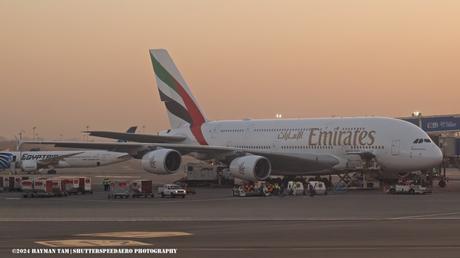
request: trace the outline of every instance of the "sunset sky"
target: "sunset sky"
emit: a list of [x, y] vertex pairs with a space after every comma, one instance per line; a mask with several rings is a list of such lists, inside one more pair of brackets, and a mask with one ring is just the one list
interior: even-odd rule
[[146, 126], [146, 132], [155, 132], [169, 127], [164, 105], [160, 102], [148, 53], [149, 48], [164, 48], [169, 51], [209, 119], [274, 118], [277, 112], [287, 117], [357, 116], [364, 115], [407, 116], [416, 109], [426, 115], [460, 113], [460, 1], [421, 0], [405, 1], [396, 0], [278, 1], [230, 1], [204, 0], [200, 1], [148, 0], [144, 1], [88, 0], [68, 1], [22, 0], [0, 1], [0, 70], [2, 123], [0, 127], [0, 136], [11, 138], [23, 129], [29, 137], [35, 125], [40, 137], [48, 139], [78, 138], [87, 125], [92, 129], [121, 131], [132, 125]]

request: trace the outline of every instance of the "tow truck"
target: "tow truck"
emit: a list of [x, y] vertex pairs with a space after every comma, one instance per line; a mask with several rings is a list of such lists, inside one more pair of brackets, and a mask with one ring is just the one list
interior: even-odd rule
[[424, 186], [420, 184], [410, 183], [400, 183], [393, 185], [390, 187], [388, 192], [392, 194], [423, 194], [432, 193], [431, 188]]

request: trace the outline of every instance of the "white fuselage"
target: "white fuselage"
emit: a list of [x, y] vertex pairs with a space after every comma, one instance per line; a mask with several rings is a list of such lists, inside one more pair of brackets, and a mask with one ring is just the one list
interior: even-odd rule
[[85, 150], [83, 151], [33, 151], [11, 152], [15, 157], [15, 162], [17, 167], [22, 167], [21, 164], [37, 162], [37, 163], [62, 156], [67, 156], [51, 164], [46, 167], [53, 168], [73, 168], [94, 167], [107, 165], [125, 161], [131, 157], [126, 153], [114, 152], [102, 150]]
[[[236, 147], [248, 152], [267, 153], [273, 153], [296, 157], [309, 156], [316, 156], [318, 160], [327, 156], [332, 156], [340, 161], [333, 167], [338, 170], [344, 169], [352, 158], [353, 154], [365, 152], [372, 153], [383, 171], [403, 172], [427, 169], [439, 166], [442, 159], [441, 150], [431, 141], [429, 136], [420, 128], [408, 122], [402, 120], [382, 117], [357, 117], [353, 118], [286, 119], [264, 120], [216, 121], [204, 123], [201, 129], [208, 145], [219, 146]], [[194, 142], [194, 137], [189, 128], [180, 128], [169, 131], [168, 135], [178, 135], [187, 136], [190, 142]], [[302, 172], [309, 174], [310, 168], [305, 167], [292, 171], [284, 171], [280, 174], [298, 174]], [[424, 142], [415, 144], [415, 139], [428, 139]]]

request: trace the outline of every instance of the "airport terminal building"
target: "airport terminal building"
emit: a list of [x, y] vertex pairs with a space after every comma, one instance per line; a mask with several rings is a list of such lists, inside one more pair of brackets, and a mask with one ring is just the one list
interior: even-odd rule
[[458, 168], [460, 165], [460, 114], [440, 115], [427, 116], [423, 116], [419, 114], [414, 113], [414, 115], [409, 117], [400, 117], [400, 119], [410, 122], [418, 126], [428, 133], [432, 138], [436, 142], [443, 152], [445, 158], [449, 160], [451, 164], [456, 165]]

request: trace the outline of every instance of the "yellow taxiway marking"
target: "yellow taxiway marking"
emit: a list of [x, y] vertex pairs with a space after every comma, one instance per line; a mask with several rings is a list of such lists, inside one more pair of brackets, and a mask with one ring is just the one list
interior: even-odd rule
[[140, 178], [140, 176], [115, 176], [117, 175], [113, 176], [107, 176], [99, 175], [94, 177], [99, 178]]
[[137, 241], [127, 240], [103, 240], [81, 239], [70, 239], [68, 240], [61, 240], [43, 241], [39, 241], [35, 242], [35, 243], [51, 247], [59, 248], [60, 247], [103, 247], [126, 246], [147, 246], [152, 244]]
[[188, 236], [192, 235], [191, 233], [183, 232], [159, 232], [153, 231], [155, 232], [143, 231], [126, 231], [124, 232], [105, 232], [101, 233], [79, 234], [75, 235], [78, 236], [82, 236], [103, 237], [112, 237], [133, 238], [150, 238], [169, 237], [184, 236]]

